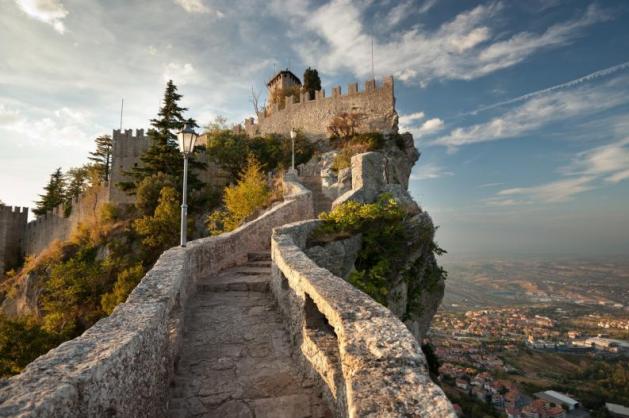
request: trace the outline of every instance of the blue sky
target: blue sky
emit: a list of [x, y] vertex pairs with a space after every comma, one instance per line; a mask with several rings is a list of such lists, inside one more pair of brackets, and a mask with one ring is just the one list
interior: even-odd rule
[[31, 206], [53, 169], [61, 165], [64, 169], [83, 164], [96, 136], [118, 126], [120, 99], [125, 98], [124, 128], [146, 128], [157, 110], [166, 79], [174, 78], [192, 115], [204, 124], [220, 113], [236, 123], [250, 114], [249, 89], [260, 91], [273, 71], [288, 65], [299, 75], [307, 65], [319, 68], [324, 87], [370, 78], [371, 42], [373, 38], [376, 78], [391, 74], [396, 78], [397, 107], [402, 128], [412, 131], [422, 155], [413, 172], [410, 191], [440, 226], [437, 240], [453, 254], [504, 255], [574, 254], [579, 255], [629, 254], [629, 4], [625, 1], [567, 1], [549, 0], [472, 2], [423, 0], [392, 1], [170, 0], [135, 1], [37, 0], [0, 0], [0, 197], [6, 204]]

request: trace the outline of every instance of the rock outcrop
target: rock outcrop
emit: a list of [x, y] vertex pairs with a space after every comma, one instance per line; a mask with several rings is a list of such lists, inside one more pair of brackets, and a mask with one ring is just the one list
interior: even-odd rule
[[[434, 242], [435, 229], [432, 219], [413, 199], [407, 190], [412, 167], [421, 155], [414, 146], [412, 134], [406, 134], [389, 136], [382, 149], [376, 152], [369, 152], [353, 156], [351, 160], [351, 169], [340, 170], [334, 179], [330, 166], [335, 156], [334, 150], [322, 155], [318, 162], [322, 177], [328, 180], [323, 184], [330, 195], [337, 196], [332, 205], [335, 208], [350, 200], [362, 203], [373, 203], [383, 194], [387, 194], [395, 200], [405, 212], [404, 228], [406, 235], [408, 253], [404, 254], [403, 261], [397, 266], [396, 273], [391, 280], [386, 306], [400, 318], [419, 341], [423, 338], [444, 295], [445, 285], [443, 272], [438, 265], [434, 254], [437, 247]], [[307, 249], [306, 253], [316, 262], [336, 275], [347, 278], [353, 267], [352, 256], [354, 261], [360, 249], [356, 247], [357, 237], [318, 245]]]

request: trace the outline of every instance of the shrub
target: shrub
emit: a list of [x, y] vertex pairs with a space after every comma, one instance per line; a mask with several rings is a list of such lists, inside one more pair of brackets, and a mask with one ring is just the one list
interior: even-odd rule
[[341, 147], [332, 165], [332, 170], [339, 172], [342, 169], [351, 167], [351, 158], [355, 155], [380, 149], [384, 146], [385, 139], [381, 133], [371, 132], [372, 133], [356, 134], [347, 140], [340, 140], [336, 141], [336, 146]]
[[363, 243], [355, 264], [356, 270], [350, 274], [348, 281], [361, 290], [368, 294], [377, 301], [385, 305], [391, 286], [391, 280], [398, 260], [403, 259], [406, 242], [403, 224], [405, 213], [396, 201], [389, 194], [382, 194], [375, 203], [363, 204], [353, 201], [348, 201], [338, 206], [328, 213], [323, 213], [320, 217], [324, 222], [312, 232], [311, 242], [325, 242], [338, 237], [361, 233], [363, 238]]
[[140, 281], [144, 275], [144, 269], [141, 263], [138, 263], [120, 272], [118, 275], [112, 291], [101, 296], [101, 305], [104, 312], [111, 314], [117, 305], [125, 301], [128, 296]]
[[154, 215], [147, 215], [134, 221], [133, 226], [135, 230], [142, 238], [142, 243], [147, 249], [149, 254], [158, 255], [167, 249], [177, 244], [179, 240], [180, 212], [178, 196], [174, 188], [167, 186], [161, 189], [159, 203], [155, 210]]
[[338, 138], [343, 140], [347, 140], [354, 136], [357, 130], [365, 117], [364, 113], [344, 112], [333, 117], [327, 128], [328, 131], [333, 138]]
[[249, 218], [261, 209], [269, 204], [271, 192], [264, 175], [260, 164], [255, 157], [250, 156], [245, 167], [241, 173], [240, 179], [236, 185], [230, 186], [225, 189], [224, 198], [225, 210], [214, 211], [208, 218], [207, 224], [211, 234], [214, 235], [234, 230]]
[[175, 189], [175, 185], [174, 178], [161, 172], [147, 177], [140, 181], [136, 190], [136, 196], [135, 207], [144, 215], [149, 215], [153, 214], [158, 205], [161, 192], [164, 187], [168, 186]]

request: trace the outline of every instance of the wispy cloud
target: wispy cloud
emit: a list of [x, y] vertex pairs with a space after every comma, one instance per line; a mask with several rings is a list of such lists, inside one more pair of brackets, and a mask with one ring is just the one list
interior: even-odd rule
[[524, 95], [507, 100], [502, 101], [489, 105], [480, 107], [470, 112], [464, 113], [461, 115], [475, 115], [481, 112], [516, 103], [526, 101], [532, 98], [546, 94], [551, 92], [576, 86], [580, 84], [610, 75], [623, 70], [629, 69], [629, 62], [620, 64], [597, 71], [576, 79], [550, 87], [532, 92]]
[[451, 176], [455, 174], [454, 173], [437, 164], [433, 163], [422, 164], [420, 163], [417, 168], [412, 171], [410, 179], [418, 181], [422, 180], [426, 180], [435, 179], [447, 176]]
[[63, 21], [68, 14], [68, 12], [60, 0], [15, 0], [18, 6], [30, 17], [48, 24], [52, 26], [54, 30], [61, 34], [65, 33], [65, 26]]
[[[570, 164], [558, 170], [564, 178], [543, 184], [526, 187], [509, 188], [501, 190], [494, 196], [484, 202], [491, 206], [510, 206], [541, 202], [546, 203], [552, 203], [568, 201], [581, 193], [605, 186], [610, 183], [618, 183], [629, 178], [629, 137], [615, 142], [578, 153]], [[519, 201], [514, 197], [520, 197]]]
[[[436, 79], [474, 79], [521, 62], [537, 52], [569, 44], [589, 26], [610, 19], [609, 14], [592, 4], [586, 11], [572, 19], [552, 25], [541, 33], [519, 32], [507, 36], [491, 27], [505, 8], [500, 2], [492, 2], [461, 13], [432, 31], [416, 26], [390, 34], [389, 40], [375, 39], [374, 52], [379, 73], [394, 74], [398, 79], [424, 84]], [[344, 0], [334, 0], [318, 8], [311, 3], [294, 14], [294, 25], [318, 34], [318, 39], [311, 39], [311, 33], [303, 33], [303, 41], [295, 51], [307, 62], [318, 62], [319, 68], [326, 72], [350, 71], [360, 77], [369, 76], [370, 70], [365, 63], [370, 61], [371, 35], [365, 24], [366, 4]], [[398, 12], [404, 8], [406, 3], [400, 3], [399, 9], [388, 18], [395, 22], [402, 18]], [[283, 14], [290, 13], [291, 8], [278, 8]], [[430, 2], [423, 5], [431, 6]]]
[[629, 77], [620, 77], [600, 85], [583, 85], [570, 90], [555, 90], [542, 95], [536, 95], [528, 99], [522, 104], [486, 122], [480, 123], [465, 127], [456, 128], [446, 135], [435, 139], [431, 144], [446, 146], [452, 149], [465, 145], [477, 143], [518, 137], [536, 130], [550, 123], [582, 115], [597, 113], [620, 105], [629, 102], [629, 97], [624, 93], [629, 81]]

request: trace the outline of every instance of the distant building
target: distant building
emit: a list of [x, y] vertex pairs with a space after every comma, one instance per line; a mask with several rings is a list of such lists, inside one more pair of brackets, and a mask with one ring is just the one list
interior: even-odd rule
[[564, 406], [570, 411], [574, 410], [576, 408], [580, 407], [580, 403], [576, 400], [571, 398], [566, 395], [552, 390], [547, 390], [549, 391], [539, 392], [535, 394], [538, 399]]
[[612, 417], [619, 418], [629, 418], [629, 407], [624, 406], [622, 405], [611, 403], [606, 403], [605, 405]]

